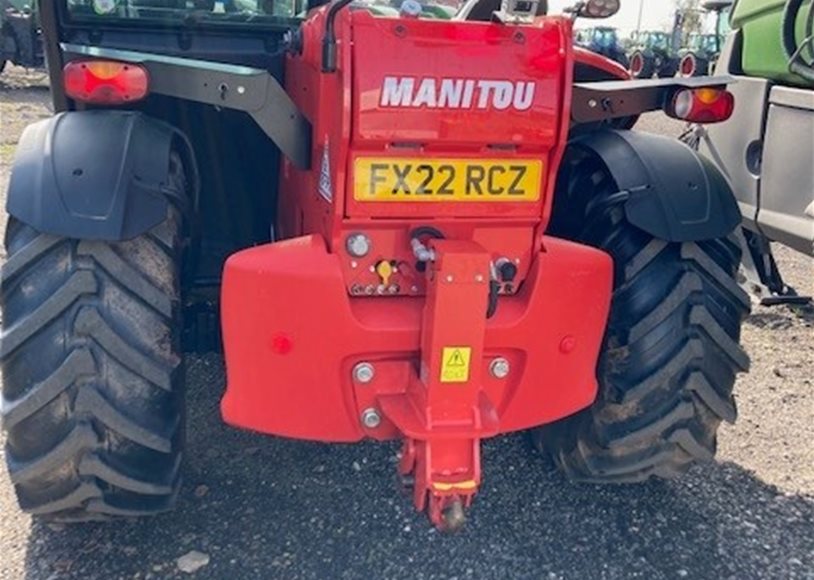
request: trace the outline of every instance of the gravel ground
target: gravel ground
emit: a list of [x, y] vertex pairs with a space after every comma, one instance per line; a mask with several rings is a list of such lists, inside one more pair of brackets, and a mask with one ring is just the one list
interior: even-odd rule
[[[756, 307], [744, 328], [743, 342], [752, 358], [752, 373], [741, 377], [735, 390], [741, 417], [736, 425], [722, 427], [717, 462], [696, 468], [681, 480], [624, 487], [575, 486], [545, 467], [520, 436], [503, 437], [484, 444], [485, 484], [463, 533], [450, 537], [439, 536], [394, 488], [394, 447], [369, 443], [351, 446], [304, 443], [262, 437], [230, 429], [220, 422], [217, 405], [225, 381], [220, 356], [190, 357], [187, 366], [190, 408], [189, 462], [177, 511], [149, 520], [67, 527], [40, 524], [18, 511], [6, 472], [0, 468], [0, 578], [162, 578], [187, 576], [178, 568], [178, 558], [194, 550], [206, 555], [209, 561], [194, 575], [200, 578], [726, 578], [814, 578], [814, 329], [814, 310]], [[13, 68], [0, 78], [0, 191], [5, 192], [14, 145], [23, 126], [49, 113], [44, 77]], [[803, 292], [814, 293], [813, 261], [779, 247], [776, 255], [787, 281]], [[674, 135], [680, 127], [655, 115], [642, 121], [644, 129]]]

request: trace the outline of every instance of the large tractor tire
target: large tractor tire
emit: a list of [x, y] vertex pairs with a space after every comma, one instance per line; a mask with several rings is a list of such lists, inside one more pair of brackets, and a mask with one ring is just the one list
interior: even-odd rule
[[737, 373], [748, 369], [749, 359], [739, 344], [740, 327], [751, 305], [748, 297], [735, 281], [741, 250], [733, 237], [696, 243], [670, 243], [654, 238], [626, 221], [619, 189], [601, 161], [591, 154], [572, 149], [565, 159], [559, 180], [552, 233], [608, 251], [615, 265], [611, 312], [598, 368], [599, 390], [597, 400], [585, 411], [534, 431], [534, 442], [573, 480], [589, 482], [638, 482], [654, 477], [668, 478], [683, 473], [695, 462], [712, 460], [716, 450], [716, 433], [722, 420], [733, 423], [737, 414], [732, 392]]
[[679, 70], [679, 59], [675, 58], [666, 58], [659, 68], [656, 75], [660, 78], [671, 78], [675, 77]]
[[[181, 324], [180, 275], [183, 222], [181, 209], [171, 204], [165, 221], [146, 234], [131, 240], [114, 243], [70, 239], [43, 234], [11, 217], [6, 232], [7, 260], [2, 270], [2, 403], [0, 414], [6, 434], [6, 462], [22, 510], [56, 521], [79, 521], [151, 514], [171, 508], [178, 491], [184, 424], [183, 372], [180, 345]], [[174, 154], [171, 160], [170, 198], [182, 200], [187, 191], [181, 158]]]
[[632, 77], [636, 79], [649, 79], [653, 77], [656, 67], [655, 58], [651, 55], [639, 50], [635, 50], [631, 55], [629, 59], [629, 71]]
[[685, 78], [705, 76], [709, 74], [709, 61], [703, 57], [699, 56], [692, 52], [689, 52], [682, 57], [679, 66], [679, 75]]

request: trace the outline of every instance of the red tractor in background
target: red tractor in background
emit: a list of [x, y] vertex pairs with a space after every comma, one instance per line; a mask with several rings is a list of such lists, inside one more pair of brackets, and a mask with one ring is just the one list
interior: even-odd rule
[[402, 440], [399, 473], [414, 502], [440, 529], [456, 530], [481, 483], [480, 442], [502, 433], [531, 429], [536, 445], [576, 481], [631, 482], [680, 474], [696, 461], [712, 459], [719, 422], [735, 420], [734, 380], [749, 362], [737, 341], [750, 301], [734, 281], [741, 253], [731, 235], [741, 218], [728, 183], [707, 159], [675, 140], [629, 131], [640, 113], [657, 110], [691, 122], [712, 123], [728, 119], [735, 104], [723, 78], [629, 81], [622, 66], [573, 47], [573, 19], [611, 16], [619, 7], [613, 0], [578, 2], [567, 16], [552, 16], [535, 0], [483, 1], [452, 21], [424, 20], [414, 2], [405, 2], [398, 17], [381, 17], [343, 0], [320, 6], [263, 1], [63, 0], [40, 5], [57, 115], [28, 127], [20, 141], [8, 193], [7, 259], [2, 282], [3, 419], [8, 467], [22, 510], [61, 521], [150, 514], [170, 508], [178, 492], [185, 430], [183, 351], [210, 347], [219, 312], [227, 371], [223, 416], [233, 426], [279, 436], [335, 442]]

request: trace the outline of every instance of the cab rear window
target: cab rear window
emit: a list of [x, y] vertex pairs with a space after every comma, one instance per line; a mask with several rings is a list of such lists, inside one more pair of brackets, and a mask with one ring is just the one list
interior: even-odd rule
[[149, 23], [172, 26], [177, 25], [218, 24], [271, 25], [303, 16], [307, 7], [306, 0], [66, 0], [67, 17], [73, 22], [94, 22], [100, 24], [107, 22], [132, 23]]

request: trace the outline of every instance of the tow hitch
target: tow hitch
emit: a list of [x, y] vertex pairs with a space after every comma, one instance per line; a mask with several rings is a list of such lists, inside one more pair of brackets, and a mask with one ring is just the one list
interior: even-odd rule
[[475, 242], [432, 240], [428, 249], [414, 242], [415, 256], [426, 258], [427, 297], [422, 316], [420, 370], [404, 393], [379, 397], [382, 411], [406, 437], [399, 467], [402, 476], [413, 483], [413, 500], [417, 510], [426, 510], [433, 524], [444, 531], [454, 531], [464, 523], [464, 508], [470, 505], [480, 483], [480, 442], [482, 438], [494, 436], [499, 432], [499, 418], [496, 410], [482, 389], [481, 365], [472, 363], [483, 358], [486, 315], [490, 292], [491, 270], [490, 255]]

